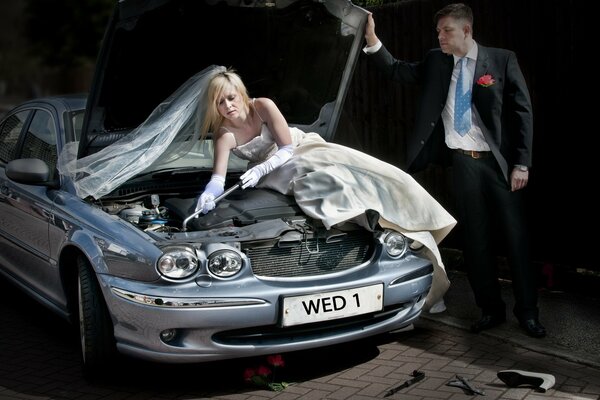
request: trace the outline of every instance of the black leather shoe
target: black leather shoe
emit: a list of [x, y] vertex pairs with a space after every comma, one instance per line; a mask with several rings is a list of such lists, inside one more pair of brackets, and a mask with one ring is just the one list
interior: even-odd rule
[[471, 325], [471, 332], [476, 333], [492, 328], [501, 324], [505, 322], [506, 318], [502, 315], [496, 315], [484, 314], [480, 320]]
[[521, 320], [520, 323], [521, 328], [531, 337], [540, 338], [546, 336], [546, 329], [541, 324], [537, 318], [533, 318], [529, 319]]

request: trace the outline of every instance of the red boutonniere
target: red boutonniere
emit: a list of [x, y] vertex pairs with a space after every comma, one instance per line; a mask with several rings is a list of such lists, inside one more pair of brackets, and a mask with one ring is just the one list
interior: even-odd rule
[[482, 75], [477, 81], [477, 84], [483, 87], [488, 87], [496, 83], [495, 82], [495, 81], [491, 74], [484, 74], [486, 75]]

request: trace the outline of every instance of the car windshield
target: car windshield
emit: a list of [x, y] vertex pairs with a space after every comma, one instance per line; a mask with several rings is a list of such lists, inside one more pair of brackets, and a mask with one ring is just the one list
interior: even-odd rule
[[[152, 172], [177, 169], [188, 169], [192, 168], [197, 169], [203, 169], [212, 170], [213, 166], [213, 158], [214, 152], [212, 139], [206, 139], [197, 142], [187, 154], [170, 162], [152, 165], [142, 173], [146, 174]], [[247, 161], [240, 158], [231, 153], [230, 154], [228, 165], [228, 171], [242, 171], [246, 169], [247, 165]]]

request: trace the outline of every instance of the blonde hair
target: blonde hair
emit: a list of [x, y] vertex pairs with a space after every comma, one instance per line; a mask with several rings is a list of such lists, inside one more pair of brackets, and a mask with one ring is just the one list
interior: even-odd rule
[[241, 95], [242, 99], [244, 113], [248, 115], [250, 108], [250, 100], [247, 89], [239, 75], [232, 69], [228, 69], [225, 71], [216, 73], [211, 79], [208, 85], [207, 92], [207, 100], [205, 105], [206, 109], [205, 117], [201, 129], [201, 141], [205, 138], [209, 131], [215, 133], [223, 123], [223, 118], [218, 110], [218, 100], [226, 90], [233, 89]]

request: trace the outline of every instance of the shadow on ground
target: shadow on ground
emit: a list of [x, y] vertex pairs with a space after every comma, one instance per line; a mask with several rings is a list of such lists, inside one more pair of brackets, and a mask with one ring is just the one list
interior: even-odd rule
[[[507, 322], [499, 327], [481, 333], [545, 354], [549, 354], [600, 369], [600, 298], [592, 297], [588, 291], [570, 292], [543, 289], [539, 291], [540, 320], [547, 330], [547, 337], [540, 339], [531, 338], [521, 330], [512, 312], [514, 305], [514, 298], [510, 281], [501, 281], [503, 299], [507, 305]], [[448, 275], [451, 285], [445, 297], [447, 311], [439, 314], [423, 313], [421, 318], [468, 330], [470, 325], [480, 317], [480, 310], [476, 307], [466, 275], [462, 271], [449, 270]]]

